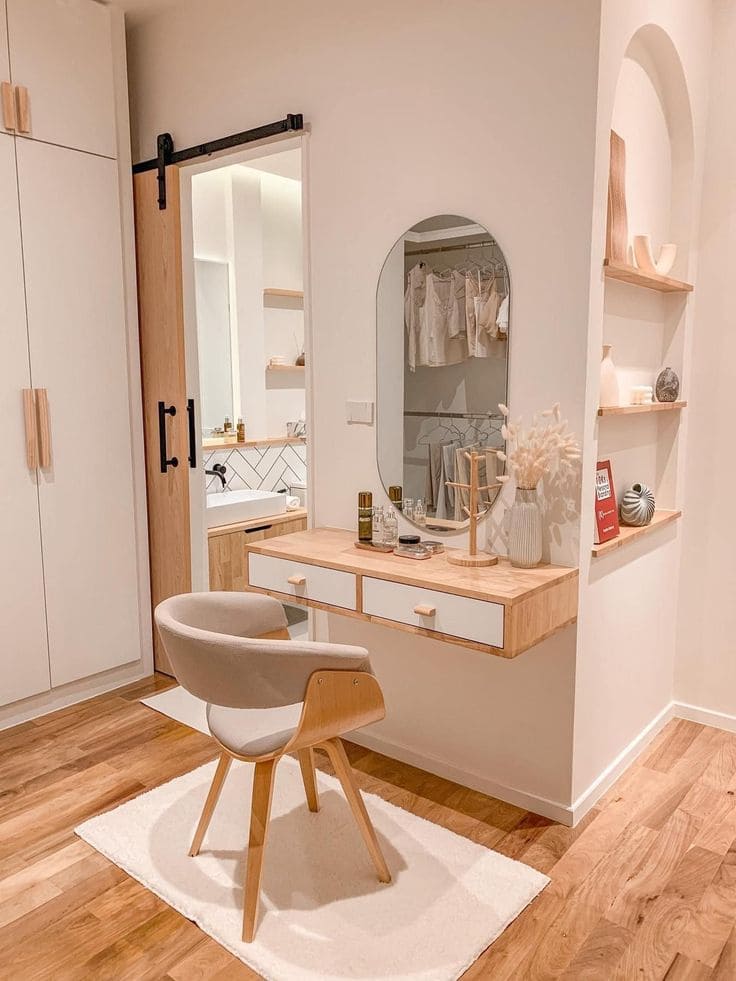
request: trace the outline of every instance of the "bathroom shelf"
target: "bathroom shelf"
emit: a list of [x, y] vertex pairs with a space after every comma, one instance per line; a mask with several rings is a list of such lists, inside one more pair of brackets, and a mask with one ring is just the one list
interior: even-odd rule
[[619, 406], [601, 407], [598, 410], [598, 416], [621, 415], [657, 412], [684, 409], [687, 405], [687, 401], [678, 401], [674, 402], [656, 402], [648, 404]]
[[266, 372], [281, 372], [288, 371], [292, 372], [294, 371], [305, 372], [305, 365], [281, 364], [275, 365], [266, 365]]
[[635, 267], [604, 259], [604, 274], [606, 278], [613, 279], [661, 292], [690, 292], [694, 289], [693, 285], [670, 277], [656, 274], [648, 274]]
[[275, 445], [297, 444], [306, 442], [306, 437], [297, 437], [281, 436], [279, 437], [269, 437], [258, 439], [247, 439], [241, 443], [234, 439], [205, 439], [202, 444], [202, 450], [209, 451]]
[[642, 527], [635, 527], [621, 526], [619, 536], [609, 541], [592, 546], [592, 556], [599, 556], [615, 550], [631, 543], [648, 534], [656, 529], [680, 519], [683, 511], [677, 510], [657, 510], [650, 524]]
[[301, 290], [297, 290], [273, 288], [264, 288], [263, 293], [264, 300], [270, 297], [297, 299], [303, 300], [304, 296], [304, 292]]

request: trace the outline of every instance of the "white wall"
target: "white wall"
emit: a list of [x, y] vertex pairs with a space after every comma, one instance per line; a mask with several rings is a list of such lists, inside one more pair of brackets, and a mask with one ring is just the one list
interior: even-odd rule
[[[129, 45], [136, 158], [152, 156], [157, 132], [172, 131], [178, 146], [187, 146], [301, 111], [310, 125], [311, 296], [314, 331], [314, 490], [316, 523], [353, 527], [358, 490], [372, 487], [380, 503], [374, 429], [346, 423], [345, 400], [375, 397], [375, 288], [384, 258], [400, 235], [417, 221], [439, 213], [472, 215], [496, 236], [508, 262], [514, 291], [510, 348], [510, 399], [515, 413], [530, 413], [560, 400], [573, 428], [581, 432], [585, 420], [586, 346], [588, 323], [599, 10], [590, 0], [524, 0], [503, 6], [470, 0], [461, 14], [443, 0], [382, 1], [349, 7], [331, 0], [307, 8], [298, 0], [214, 0], [206, 5], [187, 2], [131, 31]], [[380, 731], [389, 750], [401, 755], [401, 747], [436, 759], [432, 767], [475, 768], [466, 780], [486, 787], [495, 782], [565, 803], [570, 800], [575, 627], [510, 663], [334, 618], [324, 628], [330, 637], [359, 636], [368, 643], [392, 708]], [[573, 488], [551, 531], [546, 551], [556, 561], [576, 566], [579, 552], [578, 489]], [[441, 66], [441, 91], [430, 80], [435, 66]], [[284, 47], [283, 24], [299, 42]], [[430, 79], [420, 92], [416, 79]]]
[[[650, 382], [663, 363], [682, 369], [684, 392], [688, 398], [687, 362], [694, 307], [679, 297], [664, 297], [613, 283], [603, 286], [601, 270], [604, 252], [610, 128], [612, 124], [627, 139], [627, 160], [632, 172], [626, 186], [631, 208], [630, 235], [651, 230], [655, 241], [675, 240], [681, 249], [673, 275], [696, 276], [697, 226], [706, 116], [710, 35], [709, 6], [700, 0], [604, 0], [602, 7], [596, 171], [592, 229], [591, 308], [588, 355], [589, 375], [583, 485], [591, 487], [596, 459], [612, 458], [618, 493], [635, 478], [652, 484], [661, 507], [682, 505], [687, 419], [628, 417], [596, 421], [601, 344], [614, 343], [629, 382], [647, 377]], [[677, 633], [681, 532], [678, 525], [655, 532], [638, 544], [593, 560], [590, 554], [593, 531], [593, 508], [582, 511], [581, 588], [576, 672], [573, 798], [578, 799], [671, 703]], [[648, 24], [631, 51], [636, 60], [625, 59], [632, 37]], [[649, 78], [641, 68], [642, 61], [650, 68]]]
[[687, 482], [684, 502], [688, 513], [683, 532], [683, 557], [678, 625], [678, 658], [675, 691], [677, 700], [720, 713], [736, 717], [736, 659], [733, 642], [736, 635], [736, 577], [734, 561], [736, 538], [731, 515], [736, 469], [733, 432], [733, 395], [736, 382], [736, 332], [734, 324], [733, 284], [736, 265], [736, 131], [733, 108], [736, 92], [736, 6], [725, 0], [715, 0], [710, 108], [704, 182], [697, 289], [695, 296], [696, 321], [688, 395], [690, 399]]

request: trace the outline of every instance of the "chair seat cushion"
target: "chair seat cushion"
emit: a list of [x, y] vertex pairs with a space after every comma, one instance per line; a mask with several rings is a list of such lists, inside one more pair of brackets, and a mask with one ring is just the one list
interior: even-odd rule
[[207, 704], [207, 721], [212, 735], [227, 749], [239, 756], [254, 757], [277, 753], [286, 745], [294, 733], [300, 720], [303, 703], [264, 709], [239, 709]]

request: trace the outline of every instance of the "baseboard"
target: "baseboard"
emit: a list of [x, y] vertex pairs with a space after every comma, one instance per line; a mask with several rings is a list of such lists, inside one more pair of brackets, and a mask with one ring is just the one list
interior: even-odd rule
[[573, 803], [570, 809], [573, 827], [579, 822], [615, 782], [618, 778], [645, 749], [671, 719], [677, 715], [674, 702], [670, 702], [647, 725], [614, 759]]
[[736, 716], [726, 713], [719, 712], [682, 702], [674, 702], [674, 713], [676, 717], [731, 732], [736, 732]]
[[568, 826], [572, 825], [573, 819], [572, 809], [565, 804], [500, 784], [476, 773], [468, 771], [435, 757], [424, 754], [397, 743], [384, 739], [364, 729], [350, 734], [350, 741], [388, 757], [396, 759], [467, 787], [509, 803]]
[[42, 693], [4, 707], [0, 711], [0, 730], [4, 730], [44, 715], [48, 714], [138, 681], [152, 674], [152, 669], [145, 658], [130, 664]]

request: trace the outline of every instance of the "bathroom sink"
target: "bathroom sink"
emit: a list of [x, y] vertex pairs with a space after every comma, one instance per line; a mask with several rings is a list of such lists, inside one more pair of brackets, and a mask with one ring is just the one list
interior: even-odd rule
[[245, 489], [243, 490], [215, 492], [207, 495], [207, 528], [253, 519], [264, 518], [284, 513], [286, 509], [286, 495], [273, 492]]

